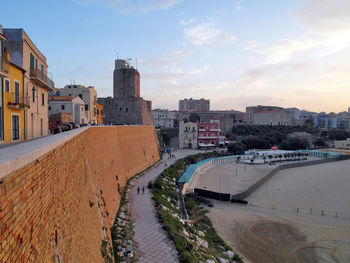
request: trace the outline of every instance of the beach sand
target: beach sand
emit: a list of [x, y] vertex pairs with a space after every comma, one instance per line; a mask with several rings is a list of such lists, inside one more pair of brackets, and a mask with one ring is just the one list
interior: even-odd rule
[[[214, 207], [210, 209], [209, 215], [217, 231], [222, 238], [245, 258], [246, 262], [257, 263], [308, 263], [319, 262], [336, 263], [350, 262], [350, 161], [344, 161], [284, 170], [277, 174], [248, 198], [252, 205], [239, 205], [226, 202], [214, 201]], [[312, 208], [312, 213], [310, 216], [310, 208]]]

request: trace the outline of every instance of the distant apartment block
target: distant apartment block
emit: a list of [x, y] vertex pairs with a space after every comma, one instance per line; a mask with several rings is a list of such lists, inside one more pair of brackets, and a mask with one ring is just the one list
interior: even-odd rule
[[[198, 145], [204, 147], [205, 145], [218, 146], [219, 146], [220, 142], [221, 131], [220, 126], [220, 122], [218, 118], [214, 118], [207, 122], [199, 122], [198, 125]], [[224, 142], [221, 143], [224, 144]]]
[[86, 87], [82, 85], [66, 85], [65, 87], [59, 90], [60, 96], [69, 96], [73, 98], [77, 96], [79, 96], [83, 101], [85, 105], [85, 112], [87, 116], [88, 120], [88, 123], [95, 124], [97, 124], [97, 113], [96, 115], [97, 109], [97, 94], [94, 86], [90, 86]]
[[166, 109], [155, 109], [153, 110], [152, 111], [152, 116], [155, 128], [173, 128], [174, 126], [175, 118], [175, 114]]
[[254, 106], [246, 107], [246, 118], [247, 124], [262, 125], [269, 125], [273, 126], [280, 125], [292, 125], [292, 114], [288, 111], [280, 107], [272, 106], [265, 106], [257, 105], [259, 106]]
[[226, 134], [231, 133], [232, 127], [235, 125], [239, 125], [245, 123], [245, 113], [237, 111], [231, 110], [227, 111], [216, 111], [200, 112], [196, 113], [200, 118], [200, 122], [208, 122], [212, 119], [218, 118], [219, 122], [220, 128], [224, 134]]
[[197, 127], [197, 123], [187, 122], [186, 124], [184, 121], [180, 121], [179, 124], [179, 148], [182, 149], [196, 149], [197, 147], [197, 138], [198, 134]]
[[332, 114], [319, 114], [317, 120], [317, 127], [322, 128], [328, 129], [333, 128], [337, 128], [338, 121], [337, 120], [337, 116]]
[[48, 76], [48, 66], [46, 60], [46, 58], [35, 45], [23, 29], [3, 29], [4, 36], [8, 39], [3, 43], [11, 55], [10, 58], [10, 62], [25, 70], [26, 71], [23, 86], [24, 86], [23, 103], [29, 106], [25, 111], [25, 128], [26, 140], [37, 137], [49, 135], [48, 118], [48, 92], [53, 91], [54, 89], [54, 83]]
[[344, 129], [348, 131], [349, 129], [350, 131], [350, 113], [345, 111], [343, 112], [338, 113], [337, 118], [337, 128]]
[[200, 100], [190, 98], [190, 99], [179, 100], [179, 111], [196, 112], [206, 112], [210, 110], [210, 101], [203, 98], [199, 99]]

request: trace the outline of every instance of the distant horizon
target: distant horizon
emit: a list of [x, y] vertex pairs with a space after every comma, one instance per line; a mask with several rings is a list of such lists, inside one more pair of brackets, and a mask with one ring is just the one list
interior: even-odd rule
[[[2, 3], [2, 27], [7, 28], [23, 28], [45, 57], [57, 89], [73, 83], [96, 87], [98, 97], [112, 96], [114, 61], [118, 58], [130, 58], [141, 74], [141, 96], [147, 100], [151, 100], [154, 108], [178, 109], [178, 100], [188, 97], [209, 98], [213, 110], [232, 109], [245, 112], [245, 106], [264, 105], [276, 105], [286, 108], [294, 107], [314, 112], [342, 112], [348, 110], [350, 93], [350, 0], [289, 0], [277, 2], [272, 0], [261, 1], [223, 0], [219, 4], [208, 0], [195, 1], [179, 0], [126, 1], [110, 0], [66, 0], [51, 2], [14, 0]], [[40, 19], [32, 19], [32, 14], [40, 11]]]

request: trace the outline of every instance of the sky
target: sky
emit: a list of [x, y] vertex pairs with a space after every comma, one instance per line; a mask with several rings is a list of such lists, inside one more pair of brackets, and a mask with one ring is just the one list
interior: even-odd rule
[[95, 87], [99, 97], [113, 96], [113, 72], [115, 59], [131, 59], [131, 64], [139, 70], [141, 77], [141, 96], [147, 100], [152, 100], [153, 108], [178, 109], [178, 100], [186, 98], [209, 98], [212, 110], [236, 110], [245, 111], [245, 107], [256, 105], [271, 105], [297, 108], [312, 111], [338, 112], [345, 111], [350, 107], [350, 0], [344, 0], [194, 0], [13, 0], [9, 1], [1, 0], [1, 12], [0, 23], [5, 28], [23, 28], [45, 57], [57, 89], [72, 83]]

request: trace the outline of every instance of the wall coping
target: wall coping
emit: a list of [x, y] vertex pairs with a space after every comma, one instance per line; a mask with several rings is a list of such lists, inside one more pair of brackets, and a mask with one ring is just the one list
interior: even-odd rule
[[84, 132], [92, 126], [88, 126], [57, 134], [35, 139], [6, 147], [0, 149], [0, 179], [34, 161], [45, 154], [53, 150], [59, 146], [70, 140], [76, 136]]

